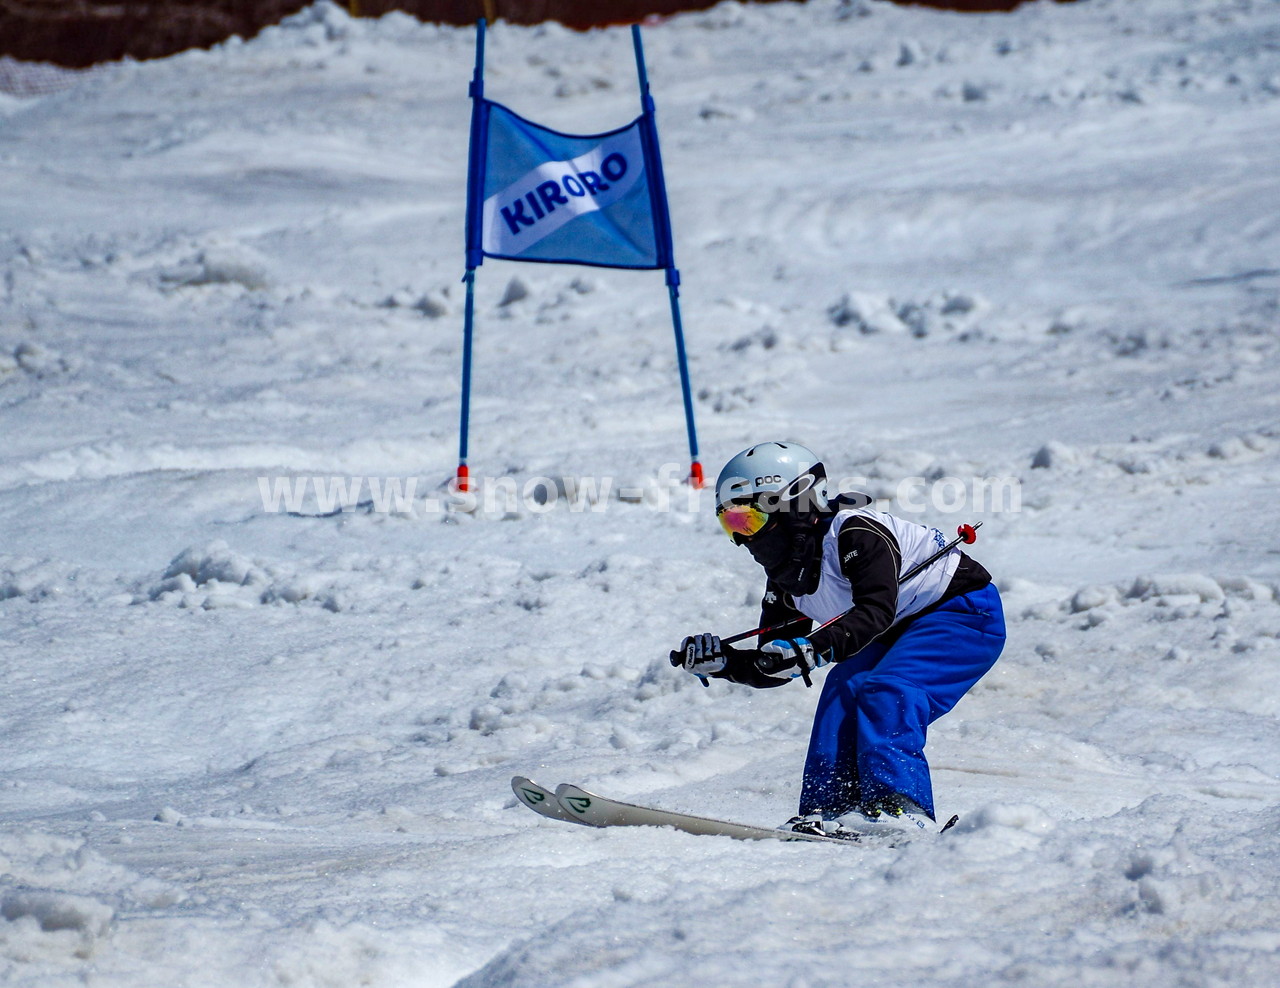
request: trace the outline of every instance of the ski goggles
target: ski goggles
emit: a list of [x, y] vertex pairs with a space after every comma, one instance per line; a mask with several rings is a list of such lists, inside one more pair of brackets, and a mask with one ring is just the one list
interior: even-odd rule
[[750, 502], [732, 503], [721, 504], [717, 509], [717, 517], [726, 534], [738, 545], [757, 535], [764, 530], [772, 516], [756, 503]]

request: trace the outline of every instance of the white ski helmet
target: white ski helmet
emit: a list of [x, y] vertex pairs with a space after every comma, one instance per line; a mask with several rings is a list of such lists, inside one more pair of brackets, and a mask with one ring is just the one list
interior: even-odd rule
[[763, 531], [776, 514], [823, 511], [828, 508], [825, 467], [809, 448], [794, 442], [765, 442], [754, 445], [731, 458], [721, 471], [716, 484], [717, 516], [729, 536], [739, 545]]

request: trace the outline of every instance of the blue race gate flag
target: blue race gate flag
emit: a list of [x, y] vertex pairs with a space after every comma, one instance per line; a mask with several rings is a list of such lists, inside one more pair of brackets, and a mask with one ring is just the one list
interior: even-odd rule
[[486, 101], [487, 134], [484, 144], [480, 246], [484, 255], [495, 258], [647, 269], [668, 267], [654, 221], [654, 202], [644, 150], [643, 117], [618, 130], [603, 134], [579, 136], [559, 133], [526, 120], [499, 104]]
[[477, 22], [476, 65], [470, 91], [472, 106], [466, 216], [466, 283], [457, 489], [471, 490], [468, 451], [476, 272], [486, 258], [665, 271], [690, 451], [690, 484], [703, 485], [679, 300], [680, 275], [676, 267], [655, 116], [638, 26], [631, 29], [641, 96], [642, 115], [618, 130], [592, 135], [571, 135], [543, 127], [484, 97], [484, 59], [485, 19]]

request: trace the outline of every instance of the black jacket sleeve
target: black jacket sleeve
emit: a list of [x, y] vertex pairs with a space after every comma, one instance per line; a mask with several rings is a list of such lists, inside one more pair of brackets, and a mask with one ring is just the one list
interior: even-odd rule
[[845, 522], [837, 538], [841, 570], [851, 584], [851, 610], [831, 625], [813, 634], [811, 640], [816, 650], [833, 661], [840, 661], [857, 652], [891, 627], [896, 616], [901, 553], [897, 540], [887, 528], [868, 518], [852, 517]]

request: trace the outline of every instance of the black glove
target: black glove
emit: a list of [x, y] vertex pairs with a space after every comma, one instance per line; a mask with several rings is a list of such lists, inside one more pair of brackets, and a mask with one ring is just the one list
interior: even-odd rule
[[811, 685], [809, 673], [827, 663], [827, 658], [817, 652], [807, 638], [799, 638], [774, 640], [762, 646], [755, 664], [757, 669], [764, 675], [781, 680], [803, 678], [807, 685]]
[[678, 666], [690, 673], [701, 677], [705, 677], [721, 671], [725, 668], [727, 657], [719, 637], [708, 632], [686, 637], [679, 648], [670, 652], [670, 660], [673, 666]]

